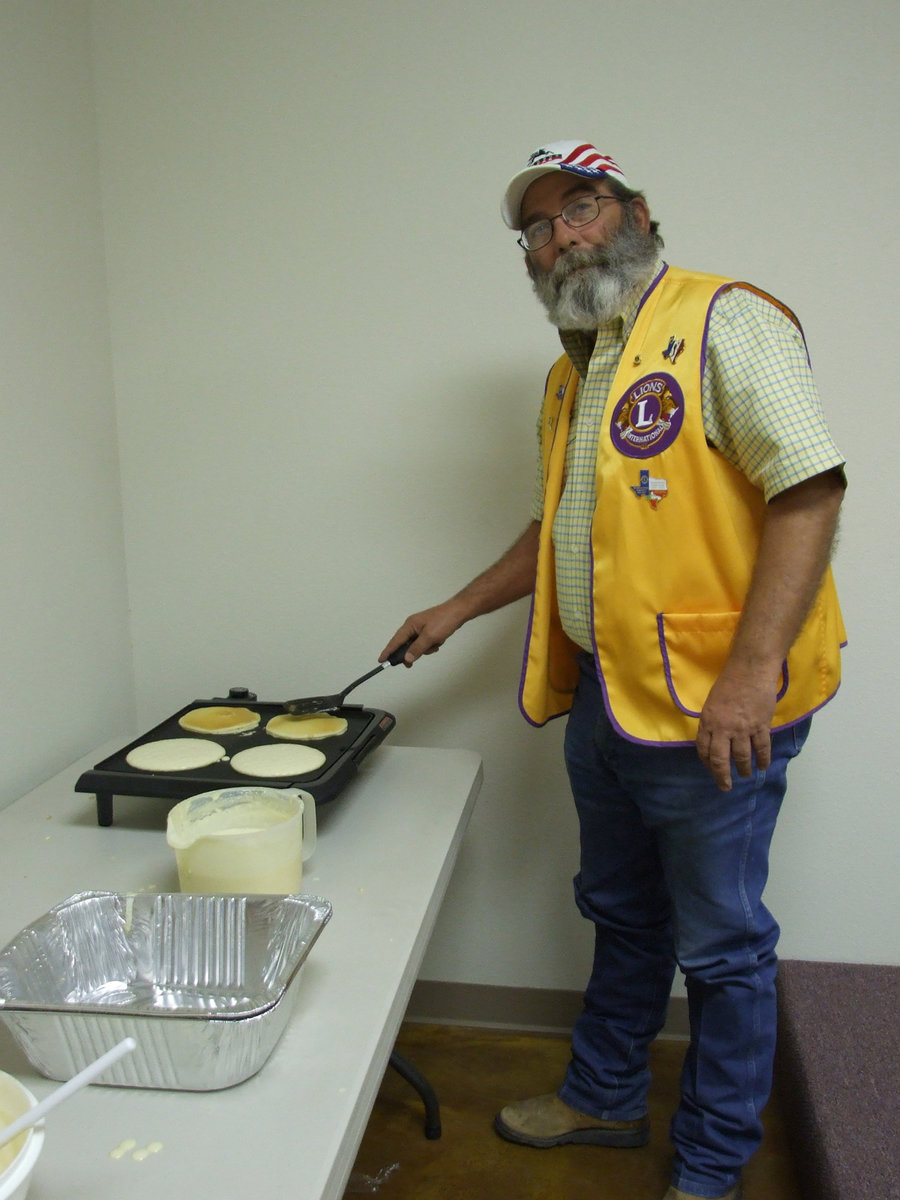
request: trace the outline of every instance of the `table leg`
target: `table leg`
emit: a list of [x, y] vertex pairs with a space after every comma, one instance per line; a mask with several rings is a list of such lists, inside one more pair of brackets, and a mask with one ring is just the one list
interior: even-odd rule
[[425, 1107], [425, 1137], [431, 1141], [441, 1138], [441, 1125], [439, 1105], [435, 1092], [425, 1077], [404, 1057], [395, 1050], [391, 1053], [389, 1064], [400, 1076], [414, 1088], [421, 1098]]

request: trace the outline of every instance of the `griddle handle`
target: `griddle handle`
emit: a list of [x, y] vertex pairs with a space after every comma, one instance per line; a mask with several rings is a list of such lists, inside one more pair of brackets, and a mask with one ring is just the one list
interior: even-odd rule
[[384, 713], [380, 721], [368, 730], [366, 735], [357, 747], [351, 749], [351, 756], [356, 767], [387, 735], [395, 726], [396, 722], [392, 714]]

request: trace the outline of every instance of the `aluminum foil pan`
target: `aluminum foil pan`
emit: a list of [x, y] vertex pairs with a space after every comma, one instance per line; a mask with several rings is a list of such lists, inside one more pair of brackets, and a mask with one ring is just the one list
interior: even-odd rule
[[0, 952], [0, 1015], [36, 1069], [53, 1080], [68, 1079], [128, 1035], [136, 1038], [137, 1048], [107, 1071], [99, 1082], [106, 1085], [204, 1091], [229, 1087], [255, 1074], [265, 1063], [283, 1032], [299, 991], [293, 984], [308, 953], [331, 915], [331, 904], [322, 898], [87, 892], [70, 897], [23, 930]]

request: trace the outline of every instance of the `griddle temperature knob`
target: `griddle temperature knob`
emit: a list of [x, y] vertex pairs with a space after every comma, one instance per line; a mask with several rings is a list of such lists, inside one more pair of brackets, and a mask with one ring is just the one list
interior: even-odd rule
[[257, 701], [257, 695], [249, 690], [247, 687], [230, 687], [227, 699], [231, 700], [252, 701]]

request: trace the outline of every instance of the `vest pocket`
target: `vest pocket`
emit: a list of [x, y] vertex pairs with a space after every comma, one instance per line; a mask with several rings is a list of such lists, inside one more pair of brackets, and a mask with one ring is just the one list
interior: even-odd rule
[[740, 616], [739, 612], [719, 613], [661, 613], [657, 615], [658, 637], [668, 691], [678, 709], [689, 716], [698, 717], [714, 682], [718, 677], [727, 659]]
[[[699, 717], [710, 690], [720, 673], [727, 659], [740, 616], [739, 612], [721, 613], [661, 613], [657, 615], [658, 637], [668, 691], [678, 709], [689, 716]], [[789, 678], [787, 662], [783, 662], [780, 686], [775, 700], [780, 701], [787, 691]]]

